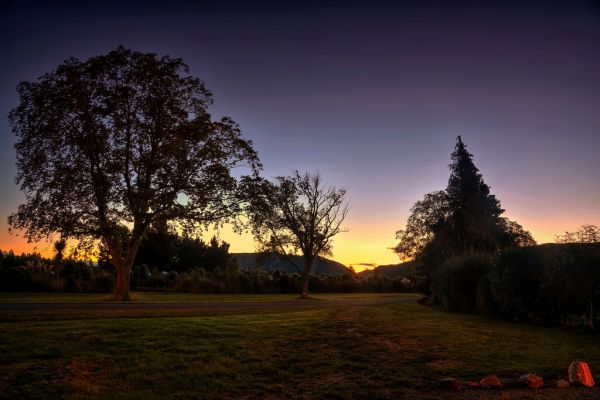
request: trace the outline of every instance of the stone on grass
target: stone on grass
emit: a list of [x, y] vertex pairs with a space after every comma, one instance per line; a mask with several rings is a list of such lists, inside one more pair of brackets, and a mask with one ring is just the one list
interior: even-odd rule
[[562, 389], [566, 389], [570, 387], [570, 383], [567, 380], [563, 379], [559, 379], [556, 384], [556, 387]]
[[443, 388], [455, 391], [459, 390], [463, 387], [460, 381], [454, 378], [445, 378], [438, 381]]
[[481, 379], [479, 383], [481, 387], [485, 388], [489, 388], [496, 389], [502, 388], [502, 385], [500, 381], [497, 376], [493, 375], [489, 376], [487, 376]]
[[580, 385], [588, 387], [593, 387], [595, 383], [590, 370], [589, 366], [586, 362], [580, 361], [573, 361], [568, 368], [568, 372], [569, 382], [574, 385]]
[[543, 386], [543, 378], [537, 375], [533, 374], [526, 374], [519, 377], [518, 382], [522, 385], [526, 386], [533, 389], [537, 389]]

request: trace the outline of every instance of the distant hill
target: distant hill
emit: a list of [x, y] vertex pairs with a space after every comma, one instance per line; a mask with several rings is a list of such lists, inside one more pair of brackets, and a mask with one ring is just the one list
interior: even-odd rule
[[[271, 255], [266, 259], [262, 261], [261, 265], [257, 265], [257, 253], [232, 253], [232, 255], [238, 259], [241, 269], [255, 269], [269, 271], [273, 271], [278, 270], [282, 272], [291, 273], [297, 272], [293, 265], [286, 261], [283, 261], [275, 255]], [[342, 275], [350, 270], [342, 264], [335, 261], [320, 257], [318, 257], [315, 261], [311, 272], [320, 275]], [[293, 256], [292, 259], [301, 269], [303, 266], [303, 260], [301, 256]]]
[[385, 277], [392, 278], [401, 277], [413, 274], [415, 272], [416, 262], [412, 261], [397, 264], [385, 265], [378, 266], [373, 269], [367, 270], [362, 271], [358, 273], [359, 276], [365, 278], [372, 276], [376, 274], [381, 277]]

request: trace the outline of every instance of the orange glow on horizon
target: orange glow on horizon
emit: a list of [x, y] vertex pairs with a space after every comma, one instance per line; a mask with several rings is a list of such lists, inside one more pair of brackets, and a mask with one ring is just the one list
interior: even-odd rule
[[[333, 246], [334, 254], [330, 258], [339, 262], [346, 266], [351, 266], [358, 272], [379, 265], [396, 264], [400, 262], [398, 256], [390, 249], [395, 243], [395, 231], [401, 226], [392, 220], [378, 222], [360, 223], [347, 224], [351, 230], [336, 237]], [[524, 218], [514, 218], [530, 231], [539, 244], [554, 242], [554, 236], [562, 233], [566, 230], [572, 231], [576, 230], [585, 223], [595, 223], [583, 217], [581, 221], [567, 224], [557, 218], [548, 218], [541, 221], [535, 221]], [[12, 250], [16, 253], [28, 253], [36, 251], [46, 257], [54, 256], [51, 242], [28, 243], [23, 237], [9, 234], [5, 223], [0, 223], [0, 250], [6, 251]], [[231, 253], [252, 252], [256, 251], [256, 245], [250, 233], [239, 235], [234, 232], [228, 226], [219, 232], [209, 231], [203, 237], [206, 241], [214, 234], [231, 245], [230, 249]]]

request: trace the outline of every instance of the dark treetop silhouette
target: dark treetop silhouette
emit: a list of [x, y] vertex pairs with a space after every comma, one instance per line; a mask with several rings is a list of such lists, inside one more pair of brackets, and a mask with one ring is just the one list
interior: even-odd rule
[[600, 243], [600, 227], [590, 224], [586, 224], [581, 226], [581, 227], [578, 231], [574, 232], [565, 231], [564, 235], [555, 235], [555, 243]]
[[426, 267], [423, 274], [430, 275], [428, 269], [433, 268], [440, 262], [454, 256], [479, 253], [489, 253], [501, 249], [510, 247], [534, 245], [535, 243], [530, 233], [526, 231], [517, 223], [501, 216], [504, 211], [500, 206], [499, 200], [493, 195], [473, 161], [473, 156], [467, 150], [462, 138], [458, 136], [456, 145], [451, 157], [452, 162], [449, 166], [451, 173], [446, 190], [430, 193], [412, 207], [405, 229], [397, 231], [397, 237], [400, 241], [395, 250], [402, 259], [414, 258], [425, 261]]
[[[307, 299], [309, 277], [314, 260], [319, 255], [332, 255], [332, 238], [342, 231], [341, 225], [347, 214], [348, 208], [344, 198], [346, 190], [324, 186], [319, 174], [300, 174], [297, 170], [294, 175], [287, 177], [277, 177], [275, 182], [260, 180], [251, 182], [248, 180], [246, 185], [251, 201], [250, 216], [254, 237], [262, 246], [264, 251], [276, 253], [285, 257], [302, 274], [301, 296]], [[296, 265], [290, 256], [299, 252], [303, 255], [304, 263], [303, 269]]]
[[16, 179], [27, 199], [9, 219], [12, 229], [24, 229], [29, 240], [37, 240], [58, 233], [64, 238], [75, 238], [88, 245], [100, 241], [107, 248], [117, 272], [116, 299], [128, 300], [130, 273], [141, 239], [151, 226], [177, 223], [182, 229], [192, 231], [203, 225], [227, 221], [242, 211], [244, 203], [237, 190], [238, 184], [231, 172], [233, 167], [244, 166], [255, 176], [261, 166], [251, 142], [243, 138], [237, 125], [227, 117], [214, 122], [206, 109], [212, 102], [212, 96], [200, 79], [189, 75], [188, 69], [181, 59], [133, 51], [120, 47], [110, 53], [82, 61], [71, 58], [35, 82], [21, 82], [18, 87], [21, 102], [10, 114], [10, 122], [17, 137], [16, 145], [18, 174]]

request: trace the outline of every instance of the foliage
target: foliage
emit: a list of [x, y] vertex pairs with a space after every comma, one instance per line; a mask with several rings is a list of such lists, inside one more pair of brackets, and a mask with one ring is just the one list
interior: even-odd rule
[[180, 246], [181, 239], [178, 235], [165, 229], [150, 229], [142, 239], [134, 262], [134, 266], [143, 264], [151, 268], [156, 268], [166, 270], [177, 269], [175, 266], [178, 260], [178, 255], [181, 245]]
[[433, 296], [438, 296], [436, 303], [441, 304], [444, 308], [453, 311], [475, 312], [478, 307], [478, 298], [480, 286], [480, 282], [492, 267], [492, 261], [489, 256], [481, 255], [470, 255], [461, 257], [454, 257], [445, 262], [440, 268], [439, 275], [435, 281], [433, 292]]
[[56, 241], [53, 243], [53, 247], [56, 254], [54, 258], [54, 266], [57, 271], [60, 269], [64, 255], [64, 251], [67, 245], [66, 240], [63, 239]]
[[[156, 270], [152, 270], [140, 280], [138, 289], [147, 290], [171, 290], [176, 292], [193, 293], [231, 293], [264, 294], [276, 293], [287, 294], [298, 293], [303, 283], [302, 275], [296, 273], [290, 274], [278, 271], [241, 270], [233, 263], [225, 268], [217, 268], [209, 271], [201, 268], [194, 268], [181, 273], [167, 274]], [[371, 292], [375, 293], [414, 292], [413, 282], [410, 278], [404, 277], [393, 278], [373, 276], [361, 278], [354, 274], [348, 273], [340, 276], [324, 275], [310, 275], [309, 282], [313, 293], [350, 293]], [[134, 286], [138, 284], [134, 268], [133, 282]]]
[[246, 181], [247, 198], [251, 199], [250, 220], [254, 237], [263, 248], [264, 252], [276, 253], [286, 258], [294, 264], [289, 256], [301, 253], [304, 259], [303, 269], [296, 265], [297, 271], [302, 274], [303, 282], [301, 291], [302, 297], [307, 297], [309, 278], [313, 262], [318, 255], [332, 255], [332, 239], [343, 230], [341, 225], [347, 214], [348, 208], [345, 199], [346, 190], [323, 186], [320, 174], [300, 174], [297, 170], [291, 177], [277, 177], [274, 182], [263, 180]]
[[394, 249], [402, 260], [414, 259], [420, 262], [421, 283], [424, 290], [429, 291], [441, 274], [440, 266], [452, 258], [467, 255], [492, 254], [506, 248], [536, 245], [533, 236], [519, 224], [501, 216], [504, 212], [498, 199], [491, 193], [480, 172], [474, 164], [472, 154], [467, 151], [466, 146], [459, 135], [449, 166], [451, 172], [447, 189], [430, 193], [413, 206], [405, 228], [397, 232], [398, 245]]
[[85, 262], [68, 259], [62, 262], [60, 271], [54, 269], [56, 259], [46, 259], [37, 253], [16, 255], [11, 251], [4, 255], [1, 251], [6, 262], [2, 263], [0, 270], [0, 290], [7, 291], [40, 291], [53, 292], [58, 291], [82, 293], [107, 293], [114, 290], [115, 282], [114, 271], [91, 265]]
[[502, 217], [498, 222], [498, 231], [496, 234], [498, 246], [499, 248], [504, 249], [514, 247], [523, 247], [534, 246], [537, 244], [530, 232], [524, 229], [520, 224], [515, 221], [508, 220], [507, 218]]
[[20, 103], [10, 114], [10, 122], [17, 137], [17, 181], [27, 200], [8, 218], [12, 229], [24, 229], [28, 239], [33, 240], [59, 233], [64, 238], [75, 238], [90, 243], [102, 240], [117, 271], [117, 298], [128, 299], [129, 276], [142, 236], [152, 226], [162, 226], [171, 220], [187, 230], [194, 230], [203, 225], [222, 222], [240, 213], [244, 204], [237, 190], [238, 183], [230, 171], [237, 166], [248, 166], [255, 175], [261, 166], [251, 142], [243, 139], [238, 126], [227, 117], [214, 121], [206, 108], [212, 103], [212, 96], [200, 79], [189, 75], [188, 68], [181, 59], [136, 52], [120, 47], [109, 53], [82, 61], [71, 58], [35, 82], [21, 82], [18, 87]]
[[[252, 269], [240, 269], [237, 258], [229, 256], [227, 243], [219, 243], [214, 237], [209, 246], [203, 245], [210, 249], [219, 250], [220, 255], [214, 258], [209, 251], [207, 258], [202, 258], [201, 267], [190, 264], [180, 270], [164, 270], [142, 264], [133, 267], [131, 284], [135, 290], [159, 290], [189, 293], [245, 293], [250, 294], [289, 293], [298, 293], [302, 284], [301, 274], [290, 274], [276, 270], [271, 272]], [[65, 260], [58, 276], [52, 268], [52, 260], [43, 258], [38, 254], [28, 254], [16, 255], [12, 252], [4, 253], [0, 251], [0, 259], [4, 260], [0, 268], [0, 291], [57, 291], [79, 293], [106, 293], [112, 291], [115, 285], [114, 268], [107, 264], [94, 266], [82, 261]], [[414, 282], [410, 276], [402, 276], [394, 278], [383, 276], [362, 276], [352, 273], [341, 275], [310, 275], [310, 284], [315, 293], [403, 292], [415, 292]]]
[[442, 256], [482, 253], [492, 252], [498, 248], [498, 240], [497, 235], [502, 226], [500, 216], [504, 212], [495, 196], [491, 194], [489, 186], [485, 184], [481, 175], [472, 160], [473, 156], [466, 150], [466, 146], [459, 135], [455, 149], [451, 157], [450, 169], [451, 173], [446, 190], [450, 212], [444, 224], [440, 225], [440, 229], [435, 239], [443, 244]]
[[427, 245], [431, 243], [436, 233], [441, 229], [441, 225], [448, 219], [450, 211], [448, 197], [446, 191], [435, 191], [424, 196], [423, 200], [417, 201], [412, 207], [404, 230], [400, 230], [396, 232], [396, 237], [400, 242], [394, 249], [402, 260], [409, 260], [417, 258], [423, 251]]
[[139, 265], [143, 264], [150, 268], [154, 268], [162, 270], [182, 272], [192, 268], [202, 268], [210, 270], [216, 267], [222, 267], [227, 265], [230, 261], [229, 244], [225, 242], [220, 242], [216, 237], [212, 237], [207, 244], [199, 238], [194, 238], [187, 236], [181, 236], [170, 232], [151, 230], [142, 240], [136, 257], [134, 265]]
[[564, 235], [559, 235], [555, 236], [555, 243], [600, 243], [600, 227], [590, 224], [586, 224], [581, 226], [579, 230], [575, 232], [571, 232], [565, 231]]
[[584, 324], [595, 330], [600, 304], [600, 247], [596, 244], [566, 244], [564, 245], [546, 245], [507, 249], [494, 256], [469, 255], [453, 258], [442, 264], [433, 280], [430, 300], [448, 310], [459, 311], [497, 312], [510, 319], [553, 325], [568, 325], [584, 316]]

